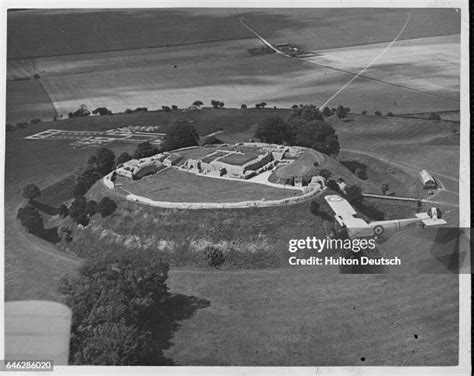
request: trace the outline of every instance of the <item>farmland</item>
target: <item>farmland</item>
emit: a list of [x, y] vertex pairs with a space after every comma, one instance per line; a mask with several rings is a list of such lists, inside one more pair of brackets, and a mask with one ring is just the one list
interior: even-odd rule
[[[386, 46], [380, 42], [390, 41], [397, 33], [407, 17], [407, 10], [378, 10], [369, 16], [364, 9], [348, 11], [316, 9], [310, 10], [261, 10], [252, 12], [229, 9], [202, 12], [195, 10], [163, 10], [144, 13], [140, 11], [92, 12], [77, 13], [66, 11], [17, 12], [10, 17], [8, 76], [12, 78], [38, 74], [58, 113], [65, 115], [83, 103], [92, 109], [103, 105], [115, 112], [142, 106], [154, 109], [173, 104], [184, 108], [199, 99], [208, 104], [213, 99], [223, 100], [228, 107], [239, 107], [243, 103], [251, 106], [263, 100], [271, 106], [288, 107], [295, 103], [312, 103], [321, 104], [352, 78], [355, 71]], [[351, 103], [352, 111], [415, 112], [457, 109], [459, 81], [459, 25], [455, 11], [433, 9], [428, 11], [412, 10], [410, 21], [399, 42], [373, 67], [355, 81], [330, 104]], [[318, 55], [308, 60], [286, 58], [280, 55], [249, 56], [248, 50], [258, 47], [260, 43], [237, 20], [242, 16], [273, 43], [292, 41]], [[30, 108], [20, 101], [12, 101], [8, 122], [27, 121], [42, 114], [35, 108]], [[191, 35], [176, 32], [176, 22], [171, 25], [167, 16], [198, 28]], [[86, 36], [76, 34], [72, 26], [80, 22], [91, 23], [92, 32]], [[32, 39], [48, 38], [47, 48], [40, 50], [30, 43]], [[63, 32], [60, 36], [47, 26], [54, 19]], [[100, 24], [101, 39], [92, 42], [93, 36]], [[15, 96], [14, 87], [9, 83], [7, 96]], [[321, 28], [331, 30], [323, 40], [320, 36]], [[111, 32], [118, 22], [124, 23], [120, 31]], [[139, 41], [131, 49], [130, 40], [137, 37], [140, 33]], [[37, 101], [46, 106], [50, 101], [38, 96]], [[35, 16], [40, 22], [24, 23]], [[121, 34], [134, 29], [126, 38]], [[40, 27], [42, 32], [30, 36]], [[28, 83], [22, 90], [30, 90]], [[357, 58], [347, 59], [348, 54]], [[340, 51], [331, 50], [343, 47]]]

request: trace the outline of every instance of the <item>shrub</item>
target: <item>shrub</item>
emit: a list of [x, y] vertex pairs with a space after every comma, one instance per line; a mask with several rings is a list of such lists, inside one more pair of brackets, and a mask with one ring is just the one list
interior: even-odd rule
[[37, 73], [36, 72], [33, 76], [34, 79], [40, 79], [40, 75]]
[[389, 117], [393, 117], [395, 115], [391, 112], [389, 112], [385, 115]]
[[16, 128], [21, 129], [27, 128], [25, 127], [28, 125], [30, 125], [26, 122], [19, 122], [17, 123], [16, 124]]
[[35, 118], [31, 120], [30, 123], [33, 124], [37, 124], [41, 123], [41, 119], [37, 118]]
[[133, 110], [127, 108], [124, 112], [126, 114], [130, 114], [134, 112]]
[[35, 235], [40, 236], [44, 233], [44, 225], [43, 220], [39, 212], [34, 208], [30, 206], [18, 209], [17, 217], [22, 225], [27, 229], [27, 231]]
[[328, 179], [326, 183], [327, 187], [331, 190], [335, 192], [340, 192], [340, 190], [339, 186], [335, 180], [333, 179]]
[[22, 195], [25, 198], [29, 200], [34, 200], [41, 196], [41, 192], [39, 188], [39, 187], [34, 184], [28, 184], [23, 188]]
[[72, 231], [69, 227], [65, 226], [61, 226], [58, 230], [58, 235], [61, 240], [66, 243], [68, 243], [72, 241], [73, 239], [72, 235]]
[[332, 173], [330, 171], [326, 169], [322, 169], [321, 171], [320, 169], [319, 175], [323, 177], [323, 178], [327, 180], [331, 177]]
[[211, 248], [206, 251], [206, 253], [207, 261], [209, 266], [216, 268], [220, 268], [224, 263], [225, 261], [225, 257], [221, 249], [215, 248]]
[[108, 197], [105, 197], [98, 203], [97, 208], [97, 212], [101, 214], [102, 217], [106, 217], [110, 215], [116, 210], [117, 206], [117, 204], [113, 200]]
[[92, 111], [93, 114], [98, 114], [102, 116], [108, 115], [112, 115], [112, 111], [109, 110], [105, 107], [99, 107]]
[[15, 129], [15, 127], [11, 124], [6, 124], [6, 130], [7, 132], [14, 131]]
[[382, 113], [380, 111], [376, 111], [373, 113], [377, 116], [382, 116]]
[[86, 212], [87, 202], [86, 198], [83, 196], [79, 196], [74, 200], [69, 208], [69, 215], [74, 221], [74, 222], [78, 224], [82, 221], [84, 216], [88, 217]]
[[171, 110], [172, 109], [168, 106], [162, 106], [162, 111], [166, 112], [170, 112]]
[[361, 113], [361, 115], [366, 115], [367, 113], [366, 109], [365, 111], [364, 109]]

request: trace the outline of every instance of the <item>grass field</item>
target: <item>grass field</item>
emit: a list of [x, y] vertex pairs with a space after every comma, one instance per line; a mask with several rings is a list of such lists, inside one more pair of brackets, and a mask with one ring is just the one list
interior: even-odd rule
[[181, 328], [175, 335], [172, 346], [166, 353], [177, 365], [264, 366], [378, 366], [456, 365], [458, 321], [457, 275], [396, 276], [378, 275], [318, 275], [317, 270], [297, 266], [296, 269], [238, 272], [179, 270], [170, 272], [170, 290], [210, 301], [209, 307], [198, 310], [192, 318], [183, 322]]
[[256, 200], [277, 200], [302, 194], [297, 190], [292, 190], [275, 188], [261, 184], [252, 183], [243, 181], [231, 181], [227, 180], [201, 176], [175, 169], [167, 169], [159, 173], [134, 182], [123, 177], [117, 180], [117, 184], [125, 184], [122, 188], [131, 193], [149, 198], [157, 201], [180, 202], [236, 202]]

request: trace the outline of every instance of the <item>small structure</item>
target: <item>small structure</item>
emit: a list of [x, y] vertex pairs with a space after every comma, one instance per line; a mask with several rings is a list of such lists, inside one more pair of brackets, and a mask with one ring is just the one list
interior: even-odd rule
[[150, 157], [139, 159], [133, 159], [126, 162], [119, 166], [116, 170], [117, 174], [134, 180], [139, 179], [145, 176], [153, 174], [166, 167], [162, 162], [166, 159], [166, 155], [160, 153]]
[[168, 167], [174, 166], [175, 165], [180, 161], [182, 160], [182, 156], [181, 156], [177, 154], [168, 154], [164, 160], [163, 159], [163, 164]]
[[421, 170], [419, 173], [421, 179], [423, 183], [423, 188], [426, 189], [436, 189], [438, 188], [438, 184], [436, 180], [434, 178], [429, 172], [425, 170]]

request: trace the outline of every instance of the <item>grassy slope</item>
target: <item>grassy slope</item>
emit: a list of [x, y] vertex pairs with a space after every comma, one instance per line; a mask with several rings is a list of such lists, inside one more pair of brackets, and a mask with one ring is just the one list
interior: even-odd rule
[[183, 322], [173, 341], [174, 345], [166, 353], [180, 365], [289, 366], [386, 366], [457, 365], [458, 304], [457, 297], [457, 275], [398, 276], [376, 275], [319, 275], [316, 269], [297, 267], [289, 270], [231, 272], [217, 271], [206, 272], [182, 270], [172, 271], [170, 275], [170, 290], [210, 301], [210, 306], [200, 310], [189, 320]]

